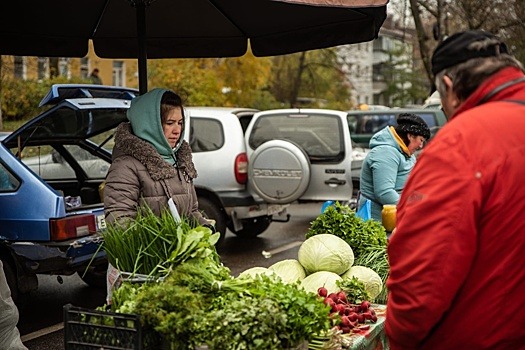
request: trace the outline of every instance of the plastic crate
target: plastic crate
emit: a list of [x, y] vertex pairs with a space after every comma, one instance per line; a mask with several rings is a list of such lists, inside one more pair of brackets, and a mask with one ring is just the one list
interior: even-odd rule
[[159, 349], [163, 348], [161, 339], [155, 332], [144, 329], [141, 324], [139, 315], [117, 313], [81, 308], [68, 304], [64, 306], [64, 330], [65, 350], [89, 350], [93, 349], [102, 350], [134, 350]]

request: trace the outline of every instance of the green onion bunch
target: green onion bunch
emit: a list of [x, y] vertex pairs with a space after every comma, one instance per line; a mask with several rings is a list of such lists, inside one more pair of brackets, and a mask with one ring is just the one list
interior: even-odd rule
[[197, 225], [187, 218], [181, 217], [181, 222], [176, 222], [168, 210], [163, 211], [159, 217], [148, 207], [141, 207], [135, 220], [129, 220], [124, 223], [116, 223], [109, 225], [102, 235], [104, 239], [103, 247], [107, 253], [109, 263], [121, 271], [133, 274], [141, 274], [156, 277], [166, 275], [173, 266], [195, 257], [207, 257], [219, 262], [219, 257], [216, 250], [215, 245], [219, 238], [220, 232], [213, 233], [209, 228]]

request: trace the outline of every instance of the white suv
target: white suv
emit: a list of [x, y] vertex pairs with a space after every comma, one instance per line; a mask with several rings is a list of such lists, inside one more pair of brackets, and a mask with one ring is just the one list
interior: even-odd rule
[[328, 200], [347, 201], [351, 199], [353, 190], [352, 177], [352, 146], [346, 112], [326, 109], [279, 109], [259, 112], [254, 115], [246, 131], [245, 137], [249, 162], [249, 190], [269, 203], [290, 203], [296, 201], [324, 201]]
[[286, 209], [288, 205], [273, 205], [257, 199], [247, 190], [248, 174], [248, 160], [244, 138], [244, 131], [251, 118], [258, 110], [246, 108], [187, 107], [186, 109], [190, 116], [190, 128], [186, 130], [186, 138], [189, 142], [193, 152], [193, 160], [199, 176], [194, 180], [200, 208], [210, 218], [216, 220], [216, 228], [224, 236], [227, 227], [235, 234], [241, 236], [257, 236], [266, 230], [270, 224], [274, 213], [286, 218]]
[[227, 226], [234, 234], [241, 236], [256, 236], [264, 232], [273, 220], [288, 220], [286, 209], [290, 203], [298, 201], [321, 201], [330, 200], [349, 201], [352, 196], [352, 143], [350, 137], [346, 112], [320, 109], [285, 109], [260, 112], [254, 109], [236, 108], [189, 107], [190, 125], [185, 136], [193, 149], [193, 159], [198, 172], [195, 182], [200, 208], [211, 218], [216, 219], [216, 229], [224, 234]]

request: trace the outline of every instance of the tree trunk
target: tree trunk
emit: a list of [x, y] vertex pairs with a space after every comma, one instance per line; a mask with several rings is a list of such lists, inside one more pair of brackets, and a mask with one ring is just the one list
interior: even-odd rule
[[411, 13], [413, 17], [417, 35], [420, 51], [422, 61], [429, 80], [431, 82], [433, 81], [433, 77], [431, 71], [431, 64], [430, 49], [428, 43], [430, 39], [428, 35], [426, 34], [424, 25], [423, 25], [420, 8], [419, 8], [417, 0], [410, 0]]
[[292, 88], [289, 101], [292, 108], [296, 107], [297, 100], [301, 85], [303, 70], [304, 72], [305, 66], [306, 52], [302, 51], [300, 55], [299, 60], [297, 71]]

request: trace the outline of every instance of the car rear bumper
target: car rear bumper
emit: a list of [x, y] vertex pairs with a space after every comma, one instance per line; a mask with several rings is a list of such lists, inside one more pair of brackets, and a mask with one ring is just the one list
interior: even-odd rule
[[216, 193], [221, 201], [226, 212], [233, 220], [237, 219], [239, 220], [259, 217], [264, 216], [281, 215], [286, 212], [286, 208], [289, 207], [289, 204], [270, 204], [266, 203], [261, 200], [257, 201], [248, 191], [231, 191], [227, 192], [216, 192]]
[[26, 273], [39, 274], [57, 274], [70, 275], [76, 272], [85, 270], [89, 266], [95, 266], [101, 264], [105, 264], [107, 260], [106, 252], [100, 248], [102, 241], [101, 235], [94, 235], [72, 240], [61, 242], [51, 242], [46, 244], [31, 242], [15, 242], [8, 245], [14, 257], [19, 263]]
[[258, 204], [252, 195], [247, 191], [228, 191], [220, 192], [222, 191], [217, 191], [213, 193], [215, 193], [225, 208], [232, 207], [246, 207], [256, 205]]

